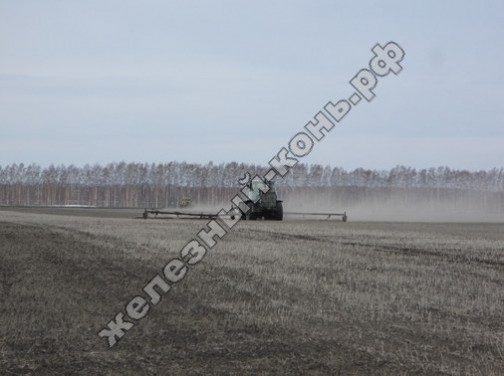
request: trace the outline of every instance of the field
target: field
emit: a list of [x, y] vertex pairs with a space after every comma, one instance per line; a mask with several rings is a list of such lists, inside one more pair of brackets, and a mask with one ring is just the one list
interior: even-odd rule
[[356, 222], [292, 220], [280, 222], [241, 222], [180, 282], [111, 350], [97, 334], [143, 287], [203, 227], [205, 220], [133, 220], [141, 211], [114, 211], [81, 209], [1, 210], [0, 217], [0, 375], [146, 375], [210, 374], [390, 375], [504, 375], [504, 224]]

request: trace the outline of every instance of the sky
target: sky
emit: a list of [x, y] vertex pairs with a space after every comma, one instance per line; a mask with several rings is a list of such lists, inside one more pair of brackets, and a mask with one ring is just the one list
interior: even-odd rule
[[368, 67], [374, 45], [394, 41], [405, 50], [402, 73], [379, 78], [373, 102], [362, 101], [300, 162], [353, 168], [387, 169], [399, 165], [421, 168], [441, 166], [473, 170], [504, 167], [504, 1], [328, 1], [251, 1], [59, 0], [0, 0], [0, 164], [25, 163], [78, 165], [124, 161], [156, 163], [174, 161], [215, 163], [235, 161], [265, 165], [328, 102], [347, 98], [355, 91], [348, 82], [360, 69]]

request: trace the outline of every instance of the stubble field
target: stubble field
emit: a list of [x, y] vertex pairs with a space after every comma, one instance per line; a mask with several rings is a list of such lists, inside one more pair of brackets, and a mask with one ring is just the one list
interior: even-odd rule
[[504, 375], [504, 224], [472, 224], [312, 221], [304, 220], [241, 222], [196, 266], [154, 306], [148, 316], [136, 324], [113, 349], [96, 335], [143, 287], [206, 223], [199, 220], [146, 220], [132, 219], [139, 211], [52, 210], [0, 210], [0, 374], [16, 375], [300, 374], [305, 375]]

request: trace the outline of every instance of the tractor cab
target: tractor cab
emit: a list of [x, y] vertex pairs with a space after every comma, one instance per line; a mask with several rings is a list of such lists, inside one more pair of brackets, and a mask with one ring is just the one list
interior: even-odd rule
[[283, 212], [282, 201], [278, 200], [276, 186], [274, 181], [253, 180], [247, 184], [250, 191], [249, 199], [245, 202], [250, 208], [249, 212], [243, 215], [243, 219], [255, 220], [256, 219], [264, 219], [283, 220]]

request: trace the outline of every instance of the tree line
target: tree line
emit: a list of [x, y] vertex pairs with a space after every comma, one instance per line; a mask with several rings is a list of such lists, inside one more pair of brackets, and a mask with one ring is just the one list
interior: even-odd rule
[[[269, 170], [266, 166], [233, 162], [216, 164], [209, 162], [205, 164], [178, 162], [152, 164], [119, 162], [115, 163], [78, 166], [70, 165], [52, 165], [44, 167], [37, 164], [13, 164], [0, 166], [0, 205], [84, 205], [110, 207], [177, 207], [182, 197], [190, 197], [196, 204], [215, 205], [227, 201], [239, 188], [238, 179], [248, 172], [262, 176]], [[397, 166], [389, 170], [375, 170], [360, 168], [349, 170], [339, 167], [324, 166], [317, 164], [297, 164], [287, 176], [279, 181], [279, 190], [288, 193], [305, 189], [331, 191], [342, 193], [357, 189], [422, 189], [420, 188], [498, 192], [504, 192], [504, 169], [473, 171], [454, 169], [443, 167], [424, 169], [418, 169], [402, 166]]]

